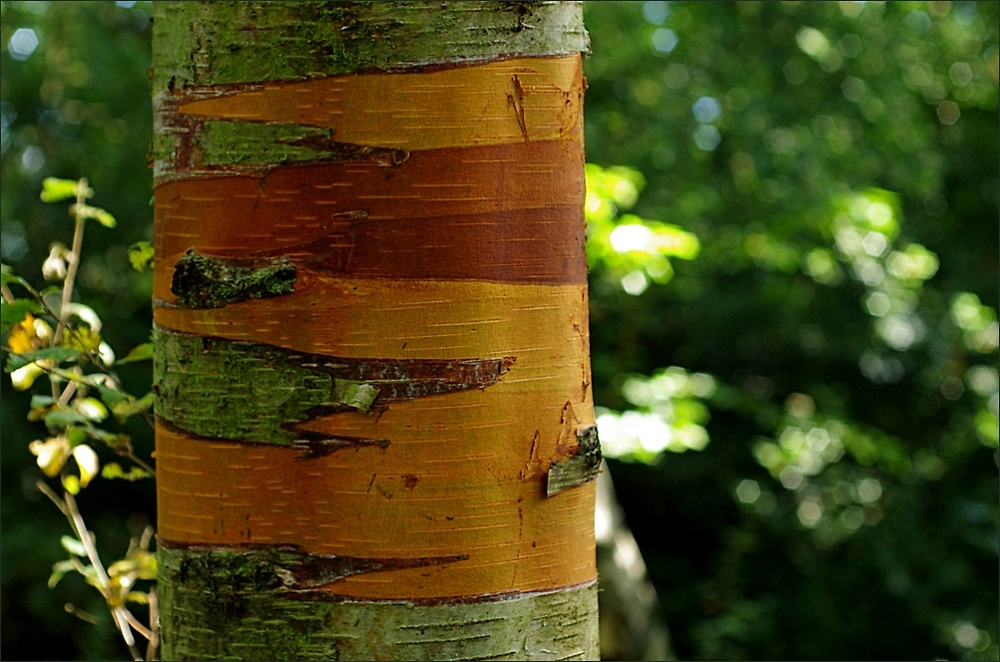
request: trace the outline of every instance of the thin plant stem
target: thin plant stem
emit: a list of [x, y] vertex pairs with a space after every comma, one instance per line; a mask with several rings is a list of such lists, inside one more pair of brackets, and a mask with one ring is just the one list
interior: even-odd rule
[[152, 639], [152, 634], [150, 630], [143, 625], [127, 608], [122, 607], [124, 617], [130, 626], [141, 635], [148, 640]]
[[36, 483], [36, 487], [55, 504], [58, 509], [68, 518], [71, 518], [70, 514], [64, 501], [42, 480], [38, 480]]
[[136, 647], [128, 621], [123, 612], [128, 611], [121, 607], [111, 607], [111, 584], [110, 579], [99, 557], [93, 540], [76, 505], [75, 499], [69, 492], [65, 492], [63, 500], [69, 513], [69, 519], [79, 539], [83, 544], [88, 557], [97, 576], [100, 591], [108, 603], [117, 626], [134, 660], [143, 660]]
[[159, 623], [158, 600], [155, 586], [150, 589], [148, 594], [149, 602], [149, 615], [151, 636], [149, 637], [146, 654], [146, 660], [150, 662], [156, 659], [159, 642]]
[[143, 658], [140, 654], [135, 644], [135, 640], [130, 629], [128, 619], [126, 615], [128, 611], [121, 607], [117, 607], [112, 610], [112, 614], [127, 645], [134, 662], [141, 662]]
[[86, 219], [82, 212], [82, 209], [86, 199], [84, 195], [87, 189], [87, 182], [86, 178], [81, 178], [77, 184], [75, 214], [75, 223], [74, 234], [71, 251], [68, 257], [67, 273], [64, 283], [60, 309], [58, 318], [59, 322], [54, 338], [53, 345], [57, 344], [61, 339], [63, 331], [68, 321], [72, 292], [80, 260], [84, 230]]

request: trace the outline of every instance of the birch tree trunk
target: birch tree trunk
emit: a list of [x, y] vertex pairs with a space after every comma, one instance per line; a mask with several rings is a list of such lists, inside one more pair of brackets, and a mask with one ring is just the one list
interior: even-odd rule
[[588, 48], [579, 2], [160, 2], [154, 24], [155, 308], [159, 566], [162, 652], [165, 659], [570, 659], [598, 657], [593, 481], [600, 461], [590, 386], [584, 233], [581, 52]]

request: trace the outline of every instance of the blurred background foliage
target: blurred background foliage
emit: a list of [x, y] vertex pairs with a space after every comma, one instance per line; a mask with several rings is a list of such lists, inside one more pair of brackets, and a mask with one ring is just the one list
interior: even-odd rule
[[[601, 437], [622, 506], [658, 592], [677, 658], [686, 659], [998, 659], [998, 644], [998, 268], [998, 2], [663, 2], [586, 3], [593, 53], [587, 60], [588, 213], [594, 381]], [[72, 222], [37, 197], [43, 177], [88, 178], [100, 204], [118, 217], [119, 229], [87, 236], [77, 293], [106, 320], [105, 339], [120, 352], [147, 340], [151, 277], [129, 269], [126, 246], [151, 236], [151, 178], [144, 161], [152, 130], [148, 94], [149, 2], [2, 2], [2, 196], [0, 200], [1, 259], [36, 284], [51, 241], [67, 241]], [[61, 556], [62, 517], [32, 486], [40, 473], [26, 445], [40, 434], [23, 423], [28, 404], [3, 377], [1, 656], [6, 659], [109, 659], [122, 654], [100, 597], [69, 577], [52, 592], [44, 583]], [[151, 484], [88, 487], [85, 503], [102, 547], [119, 556], [155, 510]], [[131, 392], [144, 392], [149, 369], [139, 364], [121, 372]], [[65, 611], [65, 602], [94, 614], [103, 624], [96, 628]], [[151, 450], [151, 434], [131, 430], [140, 450]]]

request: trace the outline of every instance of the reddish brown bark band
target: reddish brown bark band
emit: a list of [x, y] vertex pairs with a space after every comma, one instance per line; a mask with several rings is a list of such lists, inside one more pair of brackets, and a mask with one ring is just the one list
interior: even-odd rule
[[583, 194], [582, 149], [580, 142], [549, 142], [467, 148], [452, 148], [413, 153], [408, 161], [392, 169], [372, 164], [334, 164], [277, 168], [263, 178], [235, 177], [170, 182], [156, 189], [157, 299], [172, 300], [166, 285], [171, 282], [173, 265], [191, 248], [202, 254], [221, 257], [288, 257], [299, 266], [336, 275], [399, 279], [482, 280], [517, 283], [581, 284], [586, 282], [584, 222], [579, 202]]

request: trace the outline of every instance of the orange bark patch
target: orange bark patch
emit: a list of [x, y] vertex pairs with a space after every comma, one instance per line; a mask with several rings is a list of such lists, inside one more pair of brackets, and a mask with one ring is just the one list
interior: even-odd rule
[[524, 58], [437, 71], [339, 76], [301, 82], [266, 83], [249, 90], [227, 92], [224, 87], [184, 93], [188, 95], [222, 95], [180, 104], [177, 113], [243, 121], [293, 123], [334, 129], [336, 141], [412, 151], [454, 146], [483, 145], [555, 140], [579, 131], [581, 125], [583, 84], [581, 55], [555, 58]]
[[588, 315], [585, 285], [519, 285], [473, 281], [400, 281], [330, 278], [301, 271], [294, 293], [270, 299], [249, 300], [219, 308], [193, 310], [164, 307], [154, 307], [154, 323], [173, 331], [244, 341], [261, 342], [293, 350], [349, 358], [413, 359], [516, 358], [517, 373], [507, 374], [502, 381], [540, 379], [538, 390], [544, 390], [562, 371], [588, 369]]
[[[549, 589], [594, 579], [593, 483], [546, 498], [542, 474], [526, 471], [534, 453], [553, 453], [556, 439], [551, 436], [534, 446], [524, 424], [558, 429], [561, 410], [515, 394], [494, 398], [471, 392], [442, 398], [439, 407], [394, 407], [379, 419], [358, 414], [333, 416], [325, 425], [340, 430], [378, 428], [393, 439], [388, 448], [364, 448], [307, 461], [298, 460], [288, 448], [186, 439], [160, 425], [157, 430], [158, 487], [160, 491], [159, 534], [170, 541], [204, 544], [301, 544], [306, 552], [366, 558], [411, 558], [465, 556], [469, 559], [443, 565], [387, 571], [350, 577], [326, 587], [340, 595], [368, 598], [430, 598]], [[527, 422], [511, 420], [512, 405], [526, 413]]]

